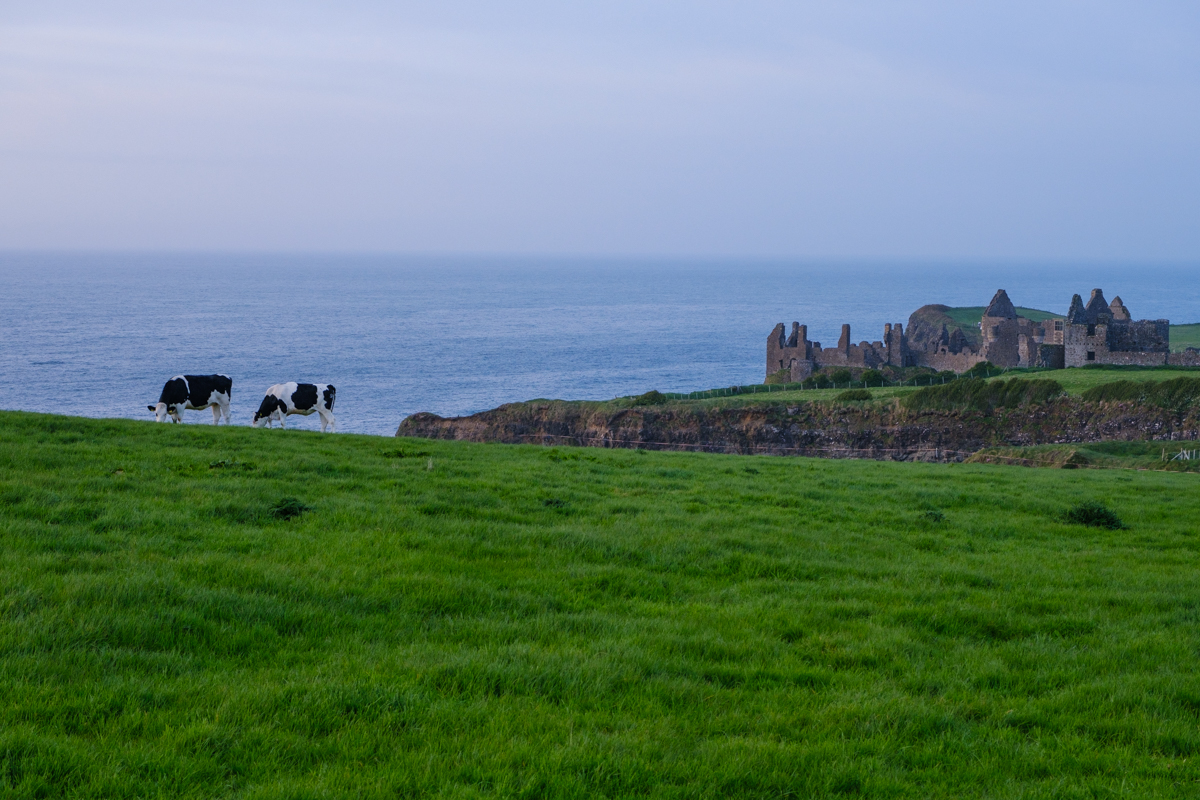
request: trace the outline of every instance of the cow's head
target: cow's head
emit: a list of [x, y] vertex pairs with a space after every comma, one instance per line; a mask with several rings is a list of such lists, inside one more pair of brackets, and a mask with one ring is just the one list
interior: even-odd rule
[[253, 420], [253, 427], [261, 427], [268, 424], [273, 420], [281, 420], [283, 411], [286, 407], [284, 403], [272, 395], [267, 395], [264, 398], [258, 410], [254, 413]]
[[179, 412], [179, 407], [175, 405], [169, 405], [160, 401], [157, 405], [148, 405], [148, 410], [154, 412], [157, 422], [163, 422], [169, 419], [173, 422], [182, 422]]

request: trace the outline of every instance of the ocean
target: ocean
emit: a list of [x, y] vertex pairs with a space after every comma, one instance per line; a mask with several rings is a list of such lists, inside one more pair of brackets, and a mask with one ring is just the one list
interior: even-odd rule
[[[649, 391], [690, 391], [762, 381], [766, 338], [776, 322], [808, 324], [810, 339], [836, 343], [842, 322], [851, 323], [853, 341], [878, 340], [885, 322], [906, 322], [910, 312], [927, 303], [981, 306], [1003, 287], [1017, 305], [1065, 313], [1072, 294], [1102, 287], [1108, 300], [1119, 294], [1136, 318], [1168, 318], [1174, 323], [1200, 321], [1200, 265], [763, 261], [298, 255], [174, 254], [56, 254], [0, 253], [0, 408], [62, 414], [147, 419], [165, 380], [178, 373], [224, 373], [233, 377], [233, 423], [247, 426], [267, 386], [290, 380], [333, 383], [337, 388], [338, 432], [392, 435], [403, 417], [421, 410], [455, 416], [532, 398], [604, 399]], [[289, 427], [320, 429], [316, 415], [290, 418]], [[208, 410], [184, 414], [187, 424], [211, 424]]]

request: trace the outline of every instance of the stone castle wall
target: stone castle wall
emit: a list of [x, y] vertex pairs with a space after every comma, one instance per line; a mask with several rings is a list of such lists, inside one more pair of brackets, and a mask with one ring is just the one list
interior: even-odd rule
[[1190, 347], [1181, 352], [1169, 354], [1167, 360], [1168, 365], [1175, 366], [1200, 366], [1200, 349]]
[[1134, 320], [1118, 296], [1108, 305], [1100, 289], [1094, 289], [1086, 306], [1079, 295], [1074, 295], [1067, 318], [1039, 323], [1018, 315], [1003, 288], [997, 291], [979, 323], [983, 344], [976, 350], [956, 327], [951, 335], [943, 324], [941, 335], [913, 347], [906, 341], [902, 324], [886, 324], [882, 341], [851, 343], [849, 324], [843, 325], [837, 347], [825, 348], [807, 338], [807, 327], [794, 322], [790, 336], [785, 336], [784, 324], [778, 324], [768, 338], [766, 370], [768, 376], [786, 368], [792, 381], [804, 380], [821, 367], [865, 368], [922, 366], [941, 371], [963, 372], [986, 360], [999, 367], [1036, 367], [1059, 368], [1103, 364], [1154, 366], [1167, 364], [1200, 366], [1200, 350], [1193, 348], [1179, 354], [1170, 354], [1168, 320]]
[[952, 371], [958, 373], [966, 372], [977, 364], [985, 360], [981, 355], [972, 351], [965, 351], [958, 353], [944, 351], [938, 352], [917, 352], [914, 356], [914, 366], [923, 366], [939, 371]]
[[793, 321], [791, 335], [785, 337], [785, 327], [779, 323], [768, 337], [766, 372], [768, 376], [785, 369], [789, 371], [789, 380], [796, 382], [808, 379], [817, 368], [833, 367], [862, 368], [876, 368], [886, 365], [905, 366], [905, 347], [902, 324], [886, 324], [882, 341], [851, 343], [850, 326], [844, 323], [837, 347], [823, 348], [820, 342], [807, 340], [807, 326]]

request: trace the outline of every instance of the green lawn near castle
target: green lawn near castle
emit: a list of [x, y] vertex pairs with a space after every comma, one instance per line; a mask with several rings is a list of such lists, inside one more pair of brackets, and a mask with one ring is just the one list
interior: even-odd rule
[[[978, 306], [976, 307], [952, 307], [944, 313], [955, 321], [962, 325], [978, 326], [988, 306]], [[1065, 319], [1064, 315], [1042, 310], [1019, 307], [1015, 308], [1017, 314], [1035, 322], [1057, 319]]]
[[[1078, 395], [1096, 386], [1117, 381], [1137, 381], [1158, 382], [1183, 377], [1200, 377], [1200, 368], [1142, 367], [1088, 367], [1057, 370], [1036, 369], [994, 370], [990, 380], [1033, 379], [1046, 379], [1058, 381], [1067, 395]], [[776, 386], [759, 385], [739, 388], [739, 392], [723, 395], [721, 389], [710, 390], [714, 396], [697, 399], [671, 400], [670, 403], [705, 408], [728, 408], [765, 403], [834, 402], [848, 387], [803, 390]], [[922, 375], [903, 384], [891, 383], [887, 385], [867, 388], [874, 400], [887, 400], [904, 396], [937, 379], [928, 375]], [[633, 398], [622, 398], [611, 401], [594, 402], [597, 406], [613, 407], [634, 402]], [[853, 383], [853, 388], [861, 388], [861, 384]]]
[[[1200, 491], [1192, 474], [845, 461], [470, 444], [271, 430], [93, 420], [4, 412], [0, 429], [0, 797], [389, 797], [1194, 797], [1200, 789], [1200, 580]], [[1119, 531], [1068, 523], [1064, 512], [1087, 501], [1102, 501], [1128, 525]]]
[[1178, 352], [1190, 347], [1200, 348], [1200, 323], [1170, 325], [1170, 340], [1171, 350]]

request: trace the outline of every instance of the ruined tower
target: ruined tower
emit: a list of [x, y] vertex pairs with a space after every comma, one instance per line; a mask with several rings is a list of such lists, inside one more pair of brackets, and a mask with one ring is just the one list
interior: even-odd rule
[[1090, 364], [1121, 364], [1150, 366], [1169, 363], [1169, 322], [1165, 320], [1132, 320], [1131, 313], [1117, 296], [1110, 305], [1106, 302], [1102, 290], [1098, 288], [1093, 290], [1086, 306], [1078, 294], [1073, 296], [1063, 333], [1064, 355], [1065, 366], [1086, 366]]
[[1019, 337], [1021, 333], [1016, 310], [1004, 289], [999, 289], [984, 312], [980, 325], [982, 334], [982, 355], [984, 359], [999, 367], [1017, 367], [1022, 362]]

